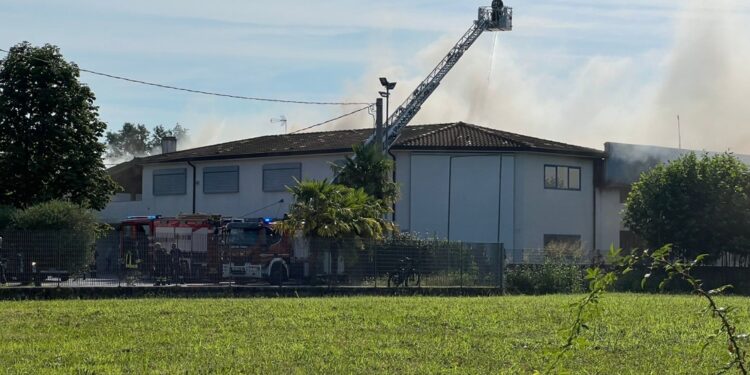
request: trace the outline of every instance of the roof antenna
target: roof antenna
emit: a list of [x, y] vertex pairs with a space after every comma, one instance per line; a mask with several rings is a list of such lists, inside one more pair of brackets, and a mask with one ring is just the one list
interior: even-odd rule
[[272, 123], [281, 123], [284, 128], [284, 134], [287, 134], [288, 130], [287, 129], [287, 118], [283, 115], [282, 115], [278, 117], [280, 118], [273, 118], [269, 121]]
[[681, 134], [680, 117], [678, 113], [677, 117], [677, 121], [678, 137], [678, 147], [680, 150], [682, 149], [681, 144]]

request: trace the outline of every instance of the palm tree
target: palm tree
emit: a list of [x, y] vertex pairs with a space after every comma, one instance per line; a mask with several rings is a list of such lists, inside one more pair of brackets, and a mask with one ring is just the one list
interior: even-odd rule
[[391, 181], [390, 175], [394, 169], [393, 161], [386, 157], [375, 144], [367, 145], [360, 144], [353, 147], [354, 157], [347, 157], [342, 165], [333, 165], [332, 169], [338, 176], [337, 182], [346, 186], [354, 188], [361, 188], [368, 194], [378, 199], [383, 200], [386, 205], [391, 205], [397, 201], [399, 195], [398, 186], [395, 182]]
[[379, 239], [394, 229], [394, 224], [383, 218], [391, 209], [382, 201], [371, 196], [362, 189], [355, 189], [340, 185], [331, 183], [326, 180], [319, 181], [309, 180], [300, 182], [289, 189], [293, 196], [294, 201], [289, 210], [288, 218], [280, 224], [280, 229], [288, 234], [293, 234], [300, 230], [304, 236], [322, 238], [374, 238]]
[[[362, 239], [381, 239], [387, 234], [395, 230], [395, 225], [384, 218], [391, 209], [384, 202], [369, 195], [362, 189], [355, 189], [341, 185], [331, 183], [326, 180], [319, 181], [307, 180], [288, 188], [294, 199], [289, 211], [287, 219], [280, 223], [279, 230], [291, 236], [299, 233], [312, 240], [313, 244], [319, 249], [327, 247], [331, 254], [333, 275], [338, 274], [339, 250], [346, 242], [351, 245], [344, 248], [350, 250], [363, 248]], [[354, 252], [344, 253], [344, 258], [354, 258], [358, 255]], [[314, 267], [315, 261], [315, 252], [311, 260]]]

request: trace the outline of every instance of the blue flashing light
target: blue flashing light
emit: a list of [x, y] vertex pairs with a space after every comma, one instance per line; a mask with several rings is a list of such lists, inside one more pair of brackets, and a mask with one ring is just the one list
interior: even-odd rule
[[127, 219], [144, 219], [155, 220], [160, 218], [162, 216], [160, 215], [151, 215], [145, 216], [139, 215], [135, 215], [133, 216], [127, 216]]
[[271, 223], [272, 219], [270, 218], [263, 218], [263, 222], [267, 224], [270, 223]]

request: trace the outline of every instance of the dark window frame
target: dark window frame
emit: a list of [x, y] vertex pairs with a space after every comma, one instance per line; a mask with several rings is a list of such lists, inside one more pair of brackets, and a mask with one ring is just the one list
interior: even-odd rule
[[262, 179], [261, 183], [263, 192], [287, 192], [286, 187], [278, 188], [268, 188], [266, 180], [266, 171], [274, 171], [287, 170], [291, 171], [296, 170], [298, 174], [289, 174], [300, 180], [302, 175], [302, 163], [273, 163], [263, 165], [262, 170]]
[[[240, 169], [238, 165], [234, 165], [230, 166], [223, 166], [203, 167], [203, 194], [230, 194], [239, 193], [240, 189], [240, 179], [239, 177], [240, 173]], [[236, 177], [235, 190], [231, 191], [206, 191], [206, 176], [213, 174], [220, 174], [223, 173], [236, 173]]]
[[[549, 190], [577, 191], [582, 191], [582, 167], [571, 166], [567, 165], [549, 164], [545, 164], [543, 170], [543, 179], [544, 189]], [[558, 176], [558, 172], [560, 168], [566, 168], [567, 174], [566, 178], [566, 182], [568, 187], [564, 188], [558, 187], [558, 182], [559, 180]], [[570, 170], [578, 170], [578, 188], [570, 188], [571, 184], [570, 174]], [[555, 178], [553, 186], [548, 186], [547, 179], [547, 168], [554, 168], [555, 172]]]
[[[161, 169], [154, 169], [152, 175], [152, 192], [153, 196], [166, 196], [187, 195], [187, 168], [165, 168]], [[157, 193], [157, 176], [179, 176], [182, 175], [184, 180], [182, 192], [166, 193]]]

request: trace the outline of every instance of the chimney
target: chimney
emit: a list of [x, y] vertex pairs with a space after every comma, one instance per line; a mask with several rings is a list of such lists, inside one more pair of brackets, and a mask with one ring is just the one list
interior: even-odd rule
[[375, 144], [379, 146], [377, 146], [379, 151], [382, 151], [383, 147], [383, 117], [382, 106], [383, 102], [382, 98], [376, 98], [376, 121]]
[[162, 138], [162, 142], [161, 144], [162, 150], [162, 154], [166, 154], [168, 153], [175, 152], [176, 151], [177, 143], [177, 138], [173, 136], [167, 136]]

